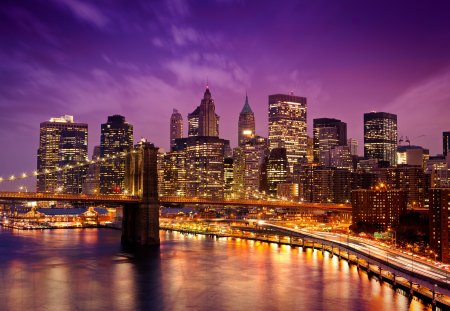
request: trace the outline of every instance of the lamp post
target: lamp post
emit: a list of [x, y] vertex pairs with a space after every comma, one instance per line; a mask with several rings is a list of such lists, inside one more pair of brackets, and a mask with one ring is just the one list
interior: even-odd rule
[[394, 248], [396, 248], [396, 240], [397, 242], [396, 237], [396, 231], [394, 229], [390, 228], [388, 228], [388, 231], [393, 233], [393, 236], [391, 240], [395, 241], [394, 242], [393, 245], [394, 243]]

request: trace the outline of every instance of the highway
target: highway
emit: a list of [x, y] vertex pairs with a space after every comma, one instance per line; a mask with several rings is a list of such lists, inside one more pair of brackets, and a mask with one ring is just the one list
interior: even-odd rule
[[303, 229], [296, 229], [265, 223], [262, 225], [268, 228], [278, 229], [312, 237], [319, 239], [330, 241], [336, 244], [347, 248], [356, 250], [365, 254], [370, 258], [375, 258], [385, 262], [390, 266], [397, 268], [403, 271], [407, 271], [415, 275], [420, 275], [427, 279], [431, 278], [437, 281], [442, 286], [443, 283], [447, 284], [446, 288], [449, 288], [450, 280], [450, 274], [432, 263], [428, 263], [420, 260], [412, 254], [404, 254], [394, 249], [379, 245], [367, 240], [355, 238], [348, 235], [325, 232], [311, 231]]

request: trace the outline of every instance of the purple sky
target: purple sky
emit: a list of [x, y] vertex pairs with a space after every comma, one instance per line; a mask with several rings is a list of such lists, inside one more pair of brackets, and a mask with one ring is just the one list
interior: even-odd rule
[[410, 138], [426, 135], [411, 142], [431, 149], [431, 154], [441, 153], [441, 132], [450, 129], [450, 5], [448, 1], [294, 1], [198, 1], [40, 0], [21, 1], [7, 0], [0, 6], [0, 176], [35, 170], [40, 122], [66, 114], [74, 115], [77, 122], [88, 122], [90, 151], [99, 142], [100, 124], [106, 121], [108, 115], [123, 114], [134, 126], [136, 139], [145, 137], [167, 150], [169, 143], [169, 120], [173, 107], [181, 112], [186, 123], [187, 114], [199, 105], [207, 77], [220, 119], [221, 136], [236, 144], [238, 115], [244, 103], [246, 90], [256, 118], [258, 134], [267, 136], [267, 103], [269, 94], [293, 92], [308, 99], [308, 132], [312, 132], [312, 119], [318, 117], [335, 117], [348, 123], [348, 136], [358, 138], [362, 154], [363, 113], [375, 110], [398, 114], [399, 134]]

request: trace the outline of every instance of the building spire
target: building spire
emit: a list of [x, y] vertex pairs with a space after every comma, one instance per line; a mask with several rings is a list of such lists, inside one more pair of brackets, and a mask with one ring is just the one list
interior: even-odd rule
[[253, 113], [248, 101], [248, 96], [246, 91], [246, 96], [244, 106], [241, 112], [242, 113]]

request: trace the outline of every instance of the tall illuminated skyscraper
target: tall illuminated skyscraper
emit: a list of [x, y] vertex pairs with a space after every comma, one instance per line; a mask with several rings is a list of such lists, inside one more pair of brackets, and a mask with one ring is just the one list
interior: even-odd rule
[[[37, 176], [37, 192], [52, 192], [81, 193], [83, 181], [86, 173], [86, 167], [80, 167], [76, 164], [88, 161], [88, 125], [84, 123], [74, 123], [73, 116], [66, 115], [59, 118], [53, 118], [40, 124], [40, 140], [37, 158], [37, 171], [46, 173]], [[76, 168], [58, 171], [55, 169], [62, 167], [76, 166]]]
[[396, 165], [397, 139], [397, 115], [383, 112], [372, 112], [364, 114], [364, 158], [373, 158], [388, 162], [391, 165]]
[[303, 159], [307, 154], [307, 99], [304, 97], [295, 96], [291, 93], [290, 95], [279, 94], [269, 95], [269, 139], [270, 149], [279, 148], [285, 148], [289, 165], [289, 171], [293, 173], [293, 166], [297, 163], [299, 159]]
[[170, 123], [170, 146], [172, 150], [175, 145], [175, 139], [184, 137], [183, 136], [183, 120], [182, 116], [178, 111], [177, 109], [173, 109], [173, 112], [171, 116]]
[[238, 129], [238, 142], [239, 146], [242, 146], [245, 142], [245, 141], [254, 137], [255, 135], [255, 119], [253, 111], [252, 111], [248, 102], [248, 97], [246, 94], [245, 102], [244, 106], [239, 116]]
[[[114, 116], [109, 116], [107, 122], [101, 125], [101, 132], [100, 155], [103, 158], [113, 156], [125, 151], [133, 147], [133, 126], [127, 122], [123, 116], [119, 115], [112, 115]], [[124, 192], [125, 161], [124, 157], [116, 157], [115, 159], [102, 162], [100, 169], [100, 192], [104, 194], [119, 193]]]
[[188, 135], [189, 137], [194, 136], [210, 136], [219, 137], [219, 116], [215, 112], [215, 105], [213, 100], [208, 86], [206, 86], [203, 99], [202, 98], [201, 103], [192, 113], [188, 114], [188, 126], [189, 124]]

